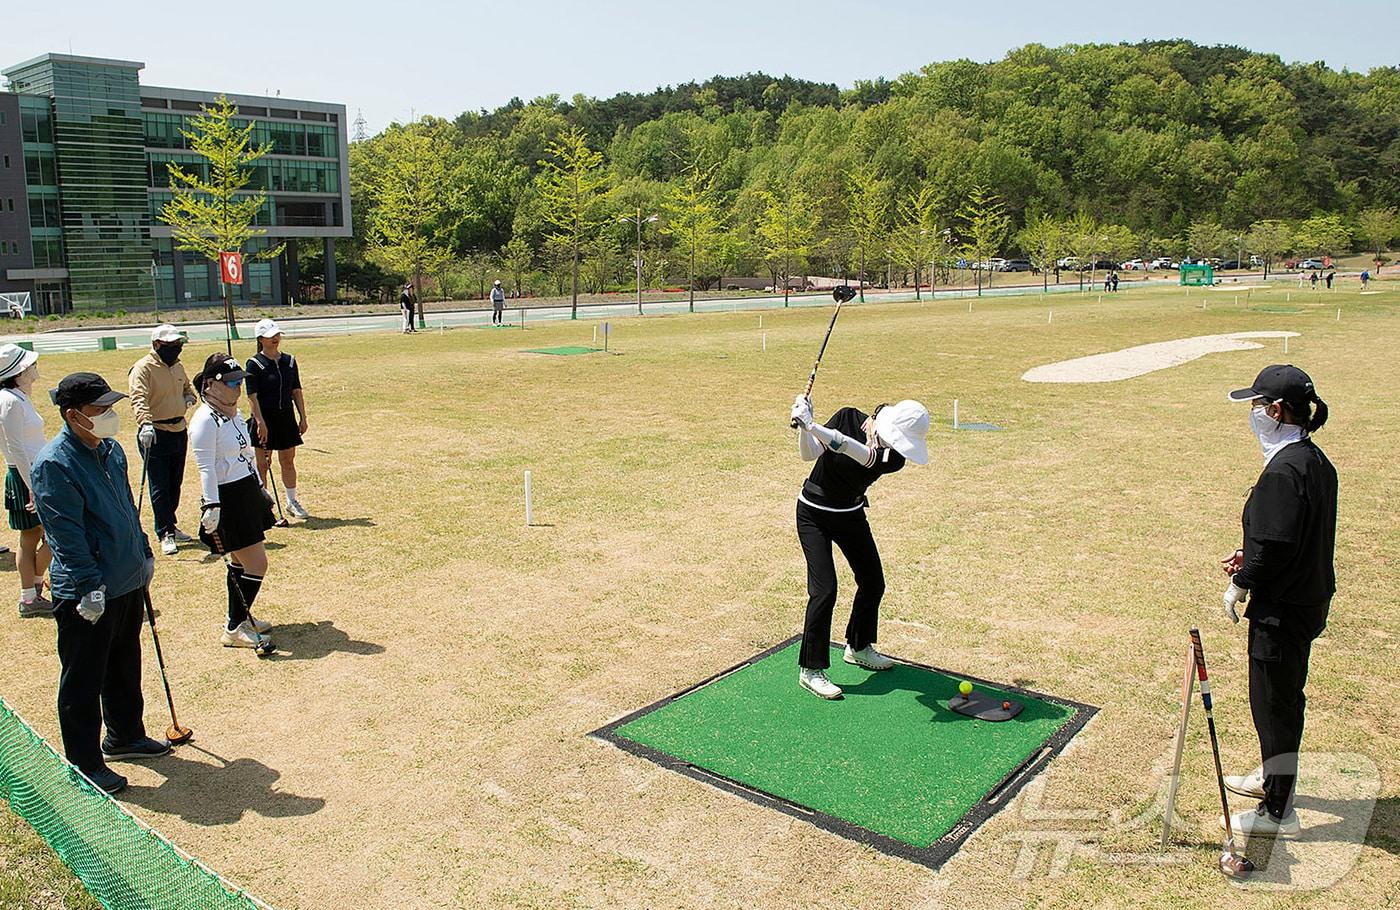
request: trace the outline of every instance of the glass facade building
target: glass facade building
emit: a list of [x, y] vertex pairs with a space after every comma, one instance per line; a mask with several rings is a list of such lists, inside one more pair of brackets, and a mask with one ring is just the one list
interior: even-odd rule
[[[217, 93], [140, 85], [141, 63], [50, 54], [4, 70], [11, 93], [0, 93], [0, 150], [16, 144], [25, 180], [22, 201], [29, 242], [26, 251], [0, 241], [0, 291], [28, 290], [34, 294], [36, 312], [99, 311], [199, 304], [220, 299], [217, 265], [177, 247], [160, 214], [172, 195], [168, 166], [174, 164], [186, 171], [208, 172], [203, 158], [192, 151], [186, 133]], [[341, 105], [229, 94], [239, 113], [238, 126], [252, 126], [252, 141], [270, 151], [251, 168], [249, 190], [266, 192], [267, 198], [255, 221], [268, 235], [247, 245], [245, 255], [287, 241], [286, 251], [274, 260], [248, 261], [244, 286], [233, 290], [244, 301], [288, 302], [301, 282], [295, 240], [314, 238], [323, 244], [326, 276], [322, 296], [335, 299], [334, 238], [351, 235], [345, 112]], [[7, 170], [0, 168], [0, 238], [6, 236]], [[13, 108], [18, 117], [2, 117]]]

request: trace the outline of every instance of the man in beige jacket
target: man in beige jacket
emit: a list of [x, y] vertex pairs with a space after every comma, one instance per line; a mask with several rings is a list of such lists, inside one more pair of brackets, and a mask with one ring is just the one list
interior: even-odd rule
[[173, 325], [163, 324], [152, 331], [152, 349], [133, 366], [129, 374], [130, 398], [138, 427], [137, 440], [150, 490], [154, 527], [164, 555], [175, 555], [179, 543], [193, 540], [176, 526], [176, 519], [188, 445], [185, 413], [198, 402], [179, 358], [186, 339]]

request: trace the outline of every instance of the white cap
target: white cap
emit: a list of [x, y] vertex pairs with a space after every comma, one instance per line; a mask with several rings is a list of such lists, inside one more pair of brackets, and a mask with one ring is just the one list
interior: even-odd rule
[[37, 361], [38, 354], [12, 343], [0, 346], [0, 381], [7, 380], [21, 373]]
[[930, 423], [929, 413], [922, 404], [913, 400], [905, 400], [882, 408], [875, 418], [875, 428], [880, 440], [888, 443], [906, 459], [918, 465], [926, 465], [928, 461], [928, 452], [925, 439]]
[[265, 318], [258, 321], [255, 326], [255, 337], [259, 338], [272, 337], [282, 334], [282, 330], [272, 318]]
[[494, 280], [494, 285], [501, 285], [501, 281], [498, 279]]
[[163, 324], [156, 327], [152, 332], [152, 341], [170, 342], [181, 341], [185, 341], [185, 336], [177, 330], [175, 326], [171, 324]]

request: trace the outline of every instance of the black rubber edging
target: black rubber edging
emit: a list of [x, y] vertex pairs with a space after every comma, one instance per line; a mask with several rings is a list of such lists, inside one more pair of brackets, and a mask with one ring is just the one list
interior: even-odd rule
[[917, 662], [900, 660], [907, 665], [1075, 709], [1075, 714], [1022, 763], [1007, 774], [946, 833], [926, 847], [918, 847], [801, 804], [752, 787], [624, 737], [617, 732], [619, 728], [784, 649], [802, 638], [797, 634], [687, 688], [615, 720], [588, 734], [641, 758], [764, 807], [795, 817], [831, 833], [938, 871], [974, 832], [1006, 805], [1026, 783], [1047, 766], [1100, 709], [1095, 706], [950, 671]]

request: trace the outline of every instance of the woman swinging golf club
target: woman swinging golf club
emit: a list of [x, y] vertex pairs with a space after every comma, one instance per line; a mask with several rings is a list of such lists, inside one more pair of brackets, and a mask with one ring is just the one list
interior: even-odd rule
[[907, 461], [924, 466], [929, 459], [925, 439], [929, 424], [928, 411], [913, 399], [879, 407], [869, 416], [853, 407], [840, 408], [824, 425], [814, 422], [811, 399], [799, 394], [790, 413], [798, 432], [799, 450], [804, 461], [816, 461], [799, 494], [796, 510], [797, 533], [807, 562], [808, 600], [799, 661], [799, 684], [825, 700], [840, 698], [843, 691], [828, 679], [830, 632], [837, 591], [832, 545], [839, 547], [851, 566], [857, 586], [846, 634], [845, 661], [871, 670], [888, 670], [895, 662], [876, 650], [879, 603], [886, 588], [880, 558], [865, 513], [867, 488], [881, 476], [901, 470]]
[[255, 618], [251, 612], [268, 568], [264, 532], [273, 525], [272, 502], [258, 478], [250, 434], [237, 406], [246, 373], [233, 358], [216, 353], [207, 360], [194, 385], [205, 401], [190, 421], [190, 440], [201, 482], [202, 506], [200, 537], [213, 553], [224, 556], [227, 567], [228, 618], [220, 640], [225, 647], [253, 648], [260, 654], [271, 653], [270, 623]]

